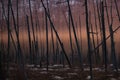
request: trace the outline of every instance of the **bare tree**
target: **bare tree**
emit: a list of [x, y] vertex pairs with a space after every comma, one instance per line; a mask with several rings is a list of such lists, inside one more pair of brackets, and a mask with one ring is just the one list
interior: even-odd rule
[[91, 56], [92, 58], [91, 53], [91, 45], [90, 41], [91, 43], [90, 39], [90, 35], [89, 31], [90, 33], [89, 28], [89, 21], [88, 8], [88, 2], [89, 1], [85, 0], [85, 6], [86, 18], [86, 26], [87, 34], [87, 38], [88, 50], [88, 57], [90, 69], [90, 72], [91, 80], [93, 79], [92, 70], [92, 61]]
[[67, 0], [68, 9], [69, 13], [69, 15], [71, 22], [73, 31], [76, 44], [78, 53], [80, 63], [81, 69], [82, 71], [83, 69], [83, 65], [82, 56], [80, 48], [77, 37], [75, 29], [74, 23], [71, 10], [69, 0]]
[[71, 66], [71, 64], [68, 58], [65, 50], [62, 42], [61, 41], [57, 32], [51, 19], [49, 13], [48, 13], [46, 8], [42, 0], [41, 1], [43, 6], [46, 14], [50, 22], [50, 24], [55, 33], [56, 36], [62, 49], [65, 56], [69, 65], [70, 68]]
[[104, 3], [105, 2], [101, 1], [101, 20], [102, 24], [101, 22], [102, 26], [102, 34], [103, 40], [102, 38], [103, 42], [103, 54], [105, 67], [105, 71], [107, 71], [107, 66], [108, 60], [106, 59], [108, 59], [107, 55], [107, 51], [106, 40], [106, 30], [105, 23], [104, 18], [105, 20], [104, 13]]
[[[111, 56], [112, 62], [116, 70], [117, 71], [118, 71], [117, 67], [117, 63], [116, 54], [114, 41], [113, 28], [112, 29], [113, 25], [113, 19], [112, 12], [113, 14], [112, 7], [112, 0], [111, 1], [110, 14], [111, 12], [110, 17], [109, 19], [108, 8], [107, 1], [105, 0], [106, 10], [107, 18], [109, 29], [109, 31], [111, 35], [110, 39], [111, 41]], [[111, 19], [111, 24], [110, 22]]]
[[[94, 18], [95, 21], [95, 27], [97, 40], [97, 46], [99, 43], [98, 30], [97, 20], [97, 18], [96, 14], [97, 16], [96, 12], [96, 8], [95, 10], [96, 4], [95, 6], [94, 0], [92, 0], [93, 6], [94, 13], [93, 11], [94, 15], [95, 20]], [[96, 63], [97, 65], [100, 61], [100, 60], [99, 47], [96, 51], [97, 55], [96, 53]], [[98, 13], [99, 15], [99, 12]]]

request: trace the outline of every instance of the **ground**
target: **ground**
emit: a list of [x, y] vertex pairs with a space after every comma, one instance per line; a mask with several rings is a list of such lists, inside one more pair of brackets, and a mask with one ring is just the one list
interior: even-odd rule
[[[87, 67], [84, 68], [84, 71], [80, 71], [82, 70], [78, 67], [70, 68], [67, 66], [63, 68], [62, 65], [57, 65], [49, 66], [49, 68], [48, 73], [46, 69], [47, 68], [40, 68], [39, 66], [35, 67], [33, 66], [35, 65], [28, 65], [24, 66], [27, 68], [25, 69], [27, 76], [28, 80], [89, 80], [90, 78], [89, 72], [89, 68]], [[96, 68], [98, 67], [94, 68], [93, 69], [93, 76], [94, 80], [120, 80], [120, 68], [118, 73], [114, 70], [108, 70], [108, 72], [105, 72], [104, 69], [100, 68]], [[22, 77], [23, 76], [19, 73], [21, 72], [16, 69], [11, 67], [10, 70], [9, 80], [23, 80]]]

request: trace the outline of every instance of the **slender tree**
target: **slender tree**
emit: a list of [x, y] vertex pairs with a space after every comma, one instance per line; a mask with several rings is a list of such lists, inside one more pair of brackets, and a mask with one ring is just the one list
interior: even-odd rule
[[80, 31], [80, 44], [81, 48], [80, 46], [81, 50], [81, 54], [83, 52], [82, 43], [83, 42], [82, 39], [82, 28], [81, 17], [79, 15], [79, 19]]
[[74, 58], [74, 54], [73, 56], [74, 52], [73, 48], [72, 37], [71, 27], [70, 24], [71, 26], [70, 18], [69, 16], [69, 26], [68, 24], [69, 29], [69, 33], [70, 43], [71, 50], [71, 54], [72, 58], [71, 56], [72, 64], [73, 66], [74, 62], [74, 60], [73, 62]]
[[43, 0], [41, 0], [43, 6], [46, 14], [47, 14], [47, 16], [50, 22], [50, 24], [55, 33], [56, 36], [58, 40], [63, 52], [66, 58], [69, 65], [70, 68], [71, 66], [71, 64], [69, 60], [65, 50], [64, 47], [63, 43], [61, 41], [59, 36], [57, 32], [51, 19], [49, 13], [48, 13], [46, 8], [43, 2]]
[[[95, 43], [95, 38], [94, 34], [96, 34], [93, 30], [93, 26], [91, 20], [91, 12], [89, 12], [89, 23], [91, 31], [92, 32], [90, 32], [92, 37], [91, 42], [92, 40], [91, 45], [93, 44], [93, 48], [94, 50], [96, 46]], [[93, 61], [97, 62], [97, 52], [95, 50], [94, 55], [92, 52]]]
[[[94, 0], [92, 0], [93, 6], [94, 13], [93, 11], [94, 15], [95, 20], [94, 18], [95, 26], [96, 34], [97, 40], [96, 41], [98, 46], [99, 42], [98, 30], [97, 19], [96, 8], [95, 10], [96, 4], [95, 6]], [[96, 63], [97, 65], [100, 61], [100, 60], [99, 47], [96, 51], [97, 54], [96, 55], [97, 60], [96, 58]], [[98, 13], [99, 13], [99, 12], [98, 11]]]
[[[46, 30], [46, 53], [47, 61], [46, 59], [47, 63], [47, 72], [48, 70], [49, 61], [48, 56], [49, 51], [49, 47], [48, 43], [49, 45], [48, 40], [48, 20], [46, 12], [45, 13], [45, 18]], [[47, 4], [47, 10], [48, 8], [48, 0], [46, 0]], [[49, 11], [48, 10], [48, 12], [49, 12]]]
[[[13, 18], [14, 28], [15, 30], [16, 39], [17, 39], [17, 51], [16, 54], [17, 54], [17, 58], [18, 58], [18, 65], [19, 65], [19, 69], [23, 73], [23, 78], [24, 80], [27, 80], [27, 76], [26, 76], [26, 73], [24, 68], [24, 60], [23, 59], [25, 59], [23, 58], [22, 49], [21, 50], [20, 39], [19, 39], [19, 26], [18, 27], [16, 21], [15, 21], [15, 15], [14, 15], [13, 8], [12, 8], [12, 3], [11, 0], [10, 0], [10, 9], [11, 9], [12, 17]], [[18, 6], [18, 4], [17, 5]], [[17, 8], [17, 9], [19, 9]], [[18, 14], [18, 13], [17, 13]], [[17, 16], [18, 16], [18, 15]]]
[[31, 47], [32, 49], [31, 43], [31, 39], [30, 30], [29, 23], [29, 19], [27, 15], [26, 16], [27, 26], [28, 30], [27, 28], [28, 32], [28, 37], [29, 43], [29, 47], [30, 59], [30, 63], [34, 62], [33, 61], [32, 56], [32, 51]]
[[91, 56], [92, 58], [91, 53], [91, 46], [90, 41], [91, 43], [90, 38], [90, 36], [89, 31], [90, 33], [89, 28], [89, 21], [88, 8], [88, 2], [89, 1], [85, 0], [85, 6], [86, 18], [86, 24], [87, 36], [88, 49], [88, 56], [90, 68], [90, 72], [91, 80], [93, 79], [92, 70], [92, 61]]
[[[109, 31], [111, 35], [110, 39], [111, 43], [111, 56], [112, 62], [116, 70], [117, 71], [118, 71], [117, 64], [116, 54], [114, 41], [113, 28], [112, 29], [113, 24], [113, 20], [112, 11], [112, 0], [111, 1], [110, 13], [110, 17], [109, 19], [108, 8], [107, 1], [105, 0], [106, 10], [107, 18], [109, 29]], [[111, 19], [111, 24], [110, 22]]]
[[80, 63], [81, 69], [82, 71], [83, 69], [83, 65], [82, 56], [80, 48], [77, 37], [75, 29], [74, 23], [71, 10], [69, 0], [67, 0], [68, 9], [69, 13], [69, 15], [71, 22], [73, 31], [76, 44], [78, 53]]
[[104, 18], [105, 20], [104, 13], [104, 3], [105, 2], [101, 1], [101, 15], [102, 27], [102, 31], [103, 37], [102, 35], [103, 39], [102, 38], [103, 42], [103, 51], [104, 49], [103, 54], [105, 67], [105, 71], [107, 71], [107, 62], [108, 64], [107, 56], [107, 52], [106, 39], [106, 30], [105, 23]]
[[7, 21], [7, 25], [8, 37], [8, 41], [7, 54], [7, 74], [6, 78], [8, 78], [9, 65], [9, 61], [10, 49], [10, 0], [8, 0], [8, 9], [7, 18], [8, 16]]
[[32, 11], [31, 4], [31, 0], [29, 0], [29, 9], [30, 13], [31, 23], [33, 34], [33, 40], [35, 43], [35, 36], [34, 27], [33, 20]]
[[117, 0], [114, 0], [115, 5], [117, 13], [117, 15], [120, 23], [120, 17], [119, 8], [118, 7]]

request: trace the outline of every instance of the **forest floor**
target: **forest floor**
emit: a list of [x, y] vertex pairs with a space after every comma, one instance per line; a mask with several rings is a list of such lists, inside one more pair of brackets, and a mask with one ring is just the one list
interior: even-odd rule
[[[27, 75], [28, 80], [90, 80], [89, 69], [88, 67], [84, 67], [84, 71], [80, 71], [82, 70], [78, 67], [70, 68], [67, 66], [63, 68], [62, 65], [57, 65], [49, 66], [49, 70], [47, 72], [46, 68], [40, 68], [39, 66], [35, 67], [33, 66], [35, 65], [26, 65], [25, 68], [26, 66], [25, 70]], [[94, 69], [93, 67], [93, 76], [94, 80], [120, 80], [120, 68], [118, 73], [117, 74], [115, 70], [108, 70], [108, 72], [106, 72], [105, 73], [104, 68], [99, 68], [95, 67]], [[9, 80], [23, 80], [22, 77], [21, 73], [20, 72], [22, 71], [17, 71], [19, 70], [11, 67], [10, 69]]]

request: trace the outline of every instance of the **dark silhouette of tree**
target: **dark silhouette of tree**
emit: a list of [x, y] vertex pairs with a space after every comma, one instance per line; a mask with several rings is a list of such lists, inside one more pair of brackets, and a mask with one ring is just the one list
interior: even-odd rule
[[88, 50], [88, 57], [90, 69], [90, 77], [91, 75], [90, 79], [92, 80], [93, 79], [92, 70], [92, 61], [91, 56], [92, 58], [91, 53], [91, 45], [90, 41], [91, 43], [90, 39], [90, 35], [89, 31], [90, 33], [89, 25], [89, 21], [88, 8], [88, 2], [89, 1], [85, 0], [85, 6], [86, 18], [86, 26], [87, 34], [87, 38]]

